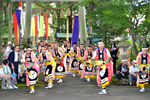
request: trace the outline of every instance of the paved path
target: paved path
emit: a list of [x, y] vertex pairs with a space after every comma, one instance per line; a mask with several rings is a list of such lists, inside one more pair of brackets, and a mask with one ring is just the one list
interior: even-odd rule
[[[0, 100], [150, 100], [150, 88], [146, 88], [146, 92], [145, 93], [141, 93], [137, 91], [140, 89], [136, 87], [126, 86], [115, 86], [109, 85], [107, 88], [107, 95], [98, 95], [98, 93], [100, 90], [101, 89], [97, 87], [95, 79], [90, 81], [92, 82], [88, 83], [84, 80], [86, 79], [79, 79], [79, 76], [78, 76], [74, 78], [70, 75], [67, 75], [67, 77], [63, 79], [63, 83], [59, 84], [56, 83], [56, 81], [54, 81], [54, 87], [51, 89], [46, 89], [43, 87], [35, 87], [35, 94], [29, 94], [29, 88], [27, 87], [19, 87], [19, 89], [17, 90], [0, 90]], [[39, 76], [42, 77], [44, 76]]]

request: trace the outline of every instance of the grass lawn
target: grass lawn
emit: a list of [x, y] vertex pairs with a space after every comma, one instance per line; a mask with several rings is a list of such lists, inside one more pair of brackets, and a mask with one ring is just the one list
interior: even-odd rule
[[[39, 78], [38, 79], [38, 80], [36, 84], [35, 83], [35, 87], [41, 87], [45, 86], [45, 84], [44, 80], [43, 80]], [[19, 80], [18, 79], [18, 84], [15, 86], [22, 87], [26, 87], [26, 83], [24, 81], [24, 83]], [[1, 85], [1, 80], [0, 82], [0, 87]], [[7, 84], [7, 81], [6, 82]]]

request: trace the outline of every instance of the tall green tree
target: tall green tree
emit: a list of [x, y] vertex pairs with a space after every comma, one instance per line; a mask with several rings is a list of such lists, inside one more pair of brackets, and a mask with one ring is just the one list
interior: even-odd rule
[[3, 55], [2, 50], [2, 46], [3, 38], [3, 34], [8, 32], [8, 16], [6, 15], [4, 15], [4, 4], [3, 6], [4, 2], [3, 0], [0, 0], [0, 62], [2, 59], [2, 53]]
[[[147, 34], [148, 34], [149, 30], [149, 4], [146, 2], [149, 0], [140, 0], [142, 1], [136, 0], [86, 0], [80, 4], [87, 4], [91, 2], [94, 2], [96, 6], [95, 7], [92, 11], [87, 14], [93, 19], [92, 22], [96, 26], [93, 26], [94, 32], [96, 29], [98, 30], [97, 35], [102, 35], [102, 38], [106, 31], [107, 32], [112, 36], [118, 36], [124, 33], [124, 31], [128, 28], [130, 28], [130, 32], [132, 36], [132, 46], [134, 49], [135, 54], [138, 54], [137, 45], [136, 47], [135, 43], [137, 39], [137, 35], [142, 34], [140, 33]], [[144, 19], [144, 21], [141, 21], [141, 19]], [[108, 27], [102, 27], [103, 25]], [[98, 24], [95, 22], [99, 22]], [[106, 38], [105, 36], [104, 38]], [[99, 26], [101, 27], [98, 27]]]

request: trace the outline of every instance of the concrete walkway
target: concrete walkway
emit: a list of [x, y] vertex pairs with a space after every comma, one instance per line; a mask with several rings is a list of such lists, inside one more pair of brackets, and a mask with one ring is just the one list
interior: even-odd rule
[[[106, 88], [107, 90], [107, 95], [98, 95], [98, 93], [100, 90], [101, 89], [97, 87], [95, 79], [90, 81], [92, 82], [88, 83], [84, 80], [86, 79], [80, 79], [79, 76], [78, 76], [74, 78], [70, 75], [67, 75], [67, 77], [63, 79], [63, 83], [59, 84], [56, 83], [56, 81], [54, 81], [54, 87], [51, 89], [45, 89], [45, 87], [35, 87], [35, 94], [29, 94], [29, 88], [27, 87], [19, 87], [19, 89], [17, 90], [0, 90], [0, 100], [150, 100], [150, 88], [146, 88], [146, 92], [145, 93], [141, 93], [139, 92], [139, 88], [130, 86], [114, 86], [110, 85]], [[40, 77], [43, 77], [43, 75], [40, 75]]]

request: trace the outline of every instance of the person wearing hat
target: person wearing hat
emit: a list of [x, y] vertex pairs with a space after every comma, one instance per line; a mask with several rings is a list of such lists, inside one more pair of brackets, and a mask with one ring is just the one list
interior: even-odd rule
[[[136, 62], [136, 64], [137, 62], [136, 67], [138, 67], [138, 71], [139, 73], [148, 72], [149, 69], [148, 67], [150, 66], [149, 63], [150, 56], [149, 53], [147, 53], [148, 48], [147, 47], [143, 47], [142, 50], [143, 51], [139, 53], [137, 57]], [[145, 90], [144, 86], [147, 85], [148, 85], [149, 75], [148, 73], [147, 74], [139, 75], [137, 75], [137, 86], [138, 86], [142, 89], [138, 90], [141, 92], [145, 92]]]
[[64, 43], [61, 48], [64, 50], [67, 48], [67, 40], [64, 40], [63, 43]]
[[11, 42], [10, 40], [8, 43], [8, 45], [5, 52], [7, 53], [8, 56], [11, 51], [11, 45], [12, 47]]
[[135, 66], [136, 62], [134, 59], [132, 62], [132, 65], [129, 69], [129, 84], [132, 85], [132, 81], [133, 79], [137, 80], [137, 75], [133, 72], [137, 72], [138, 70], [139, 69]]
[[116, 74], [116, 79], [125, 79], [127, 75], [128, 77], [129, 73], [129, 70], [127, 64], [127, 59], [123, 59], [125, 60], [122, 60], [122, 63], [118, 65], [117, 70], [115, 76]]
[[119, 47], [116, 47], [115, 40], [114, 39], [110, 39], [111, 43], [111, 50], [110, 48], [111, 52], [111, 56], [113, 60], [113, 72], [115, 75], [116, 71], [116, 60], [118, 59], [119, 51]]

